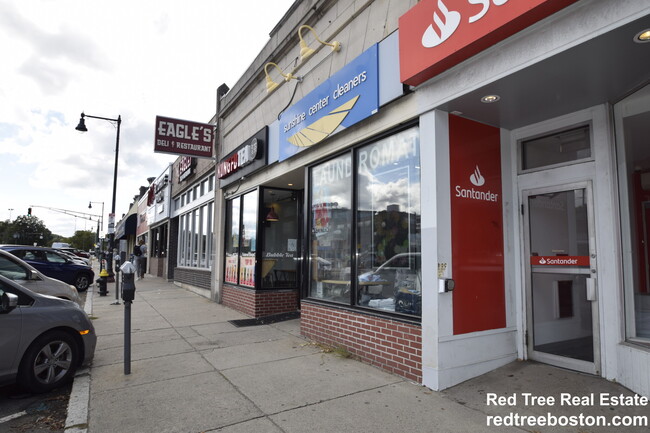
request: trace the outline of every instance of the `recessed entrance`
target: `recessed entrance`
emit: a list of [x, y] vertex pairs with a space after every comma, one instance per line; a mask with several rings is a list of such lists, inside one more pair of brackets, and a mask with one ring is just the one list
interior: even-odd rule
[[530, 358], [564, 367], [595, 374], [599, 370], [597, 318], [595, 250], [593, 243], [593, 220], [591, 182], [524, 191], [523, 196], [526, 239], [526, 255], [528, 354]]

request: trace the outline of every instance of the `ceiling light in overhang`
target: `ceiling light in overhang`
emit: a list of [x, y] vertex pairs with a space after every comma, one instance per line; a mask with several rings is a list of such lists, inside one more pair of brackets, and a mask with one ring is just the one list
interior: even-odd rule
[[650, 29], [645, 29], [640, 32], [636, 34], [634, 38], [634, 42], [639, 43], [646, 43], [650, 42]]
[[500, 97], [501, 96], [492, 94], [493, 95], [488, 95], [484, 96], [481, 98], [481, 102], [486, 103], [492, 103], [496, 102], [500, 100]]

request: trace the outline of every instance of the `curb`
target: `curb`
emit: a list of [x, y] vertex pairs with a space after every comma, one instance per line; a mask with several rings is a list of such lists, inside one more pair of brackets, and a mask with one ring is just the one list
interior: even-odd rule
[[[88, 427], [88, 411], [90, 392], [90, 367], [78, 370], [75, 376], [71, 392], [69, 398], [67, 414], [64, 430], [67, 433], [87, 433]], [[94, 290], [89, 287], [87, 292], [84, 310], [89, 316], [92, 314], [92, 305]]]

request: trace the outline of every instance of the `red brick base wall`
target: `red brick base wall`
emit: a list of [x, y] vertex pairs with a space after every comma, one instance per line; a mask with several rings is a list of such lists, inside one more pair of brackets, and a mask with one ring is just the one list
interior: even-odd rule
[[422, 383], [422, 361], [421, 326], [401, 322], [389, 319], [365, 315], [320, 305], [303, 302], [301, 306], [301, 334], [312, 340], [336, 347], [343, 347], [362, 361], [373, 365], [416, 382]]
[[243, 288], [234, 286], [223, 285], [222, 304], [252, 317], [259, 317], [282, 313], [299, 311], [299, 298], [297, 290], [256, 290]]

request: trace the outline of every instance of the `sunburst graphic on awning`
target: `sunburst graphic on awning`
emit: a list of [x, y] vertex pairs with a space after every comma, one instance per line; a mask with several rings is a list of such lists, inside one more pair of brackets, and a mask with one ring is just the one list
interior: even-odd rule
[[332, 111], [328, 114], [299, 131], [287, 139], [291, 144], [300, 147], [308, 147], [318, 143], [326, 138], [336, 130], [354, 107], [360, 95], [357, 96]]

